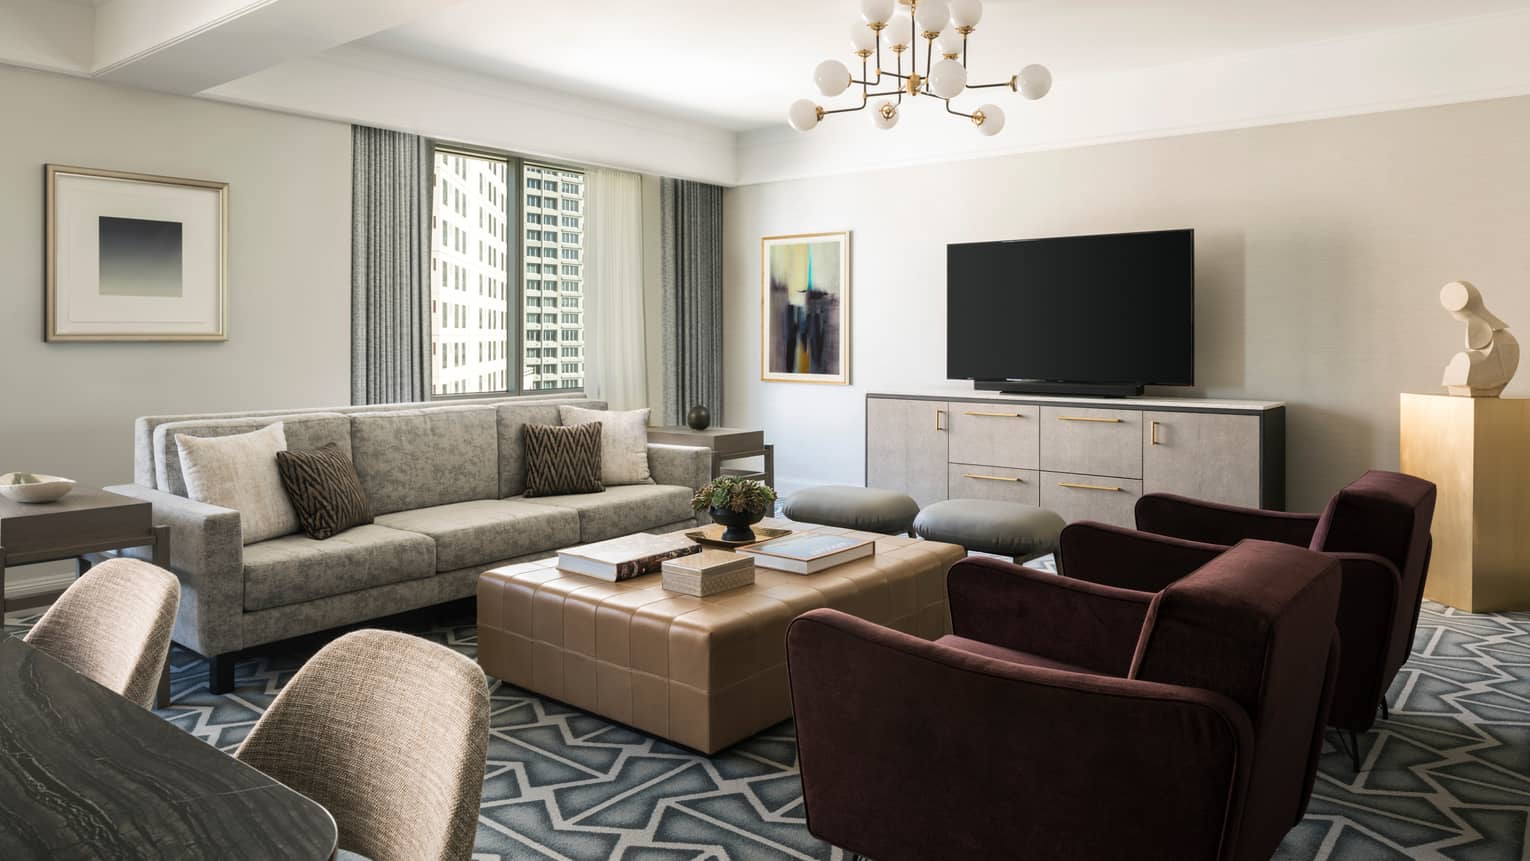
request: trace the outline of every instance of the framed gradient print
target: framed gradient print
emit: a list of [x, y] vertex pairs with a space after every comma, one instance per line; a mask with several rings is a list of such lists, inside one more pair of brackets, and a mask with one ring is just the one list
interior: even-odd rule
[[46, 264], [45, 340], [52, 341], [226, 341], [227, 183], [53, 165], [45, 165], [46, 201]]
[[770, 381], [848, 384], [850, 380], [850, 232], [835, 232], [766, 237], [762, 239], [761, 307], [762, 311], [762, 380]]

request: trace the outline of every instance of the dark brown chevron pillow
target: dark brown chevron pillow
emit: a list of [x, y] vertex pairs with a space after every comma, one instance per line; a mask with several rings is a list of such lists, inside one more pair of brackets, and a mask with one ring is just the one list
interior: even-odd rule
[[334, 442], [317, 449], [281, 451], [277, 453], [277, 464], [283, 484], [303, 530], [311, 539], [324, 540], [355, 526], [373, 523], [368, 497], [350, 458]]
[[527, 469], [525, 496], [531, 497], [602, 492], [604, 488], [601, 479], [601, 422], [569, 426], [525, 425], [523, 431]]

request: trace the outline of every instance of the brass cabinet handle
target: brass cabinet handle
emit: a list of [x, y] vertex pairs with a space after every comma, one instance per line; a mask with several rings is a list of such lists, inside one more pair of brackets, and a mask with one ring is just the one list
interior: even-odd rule
[[1118, 486], [1107, 486], [1082, 483], [1068, 482], [1058, 482], [1059, 487], [1107, 492], [1121, 492], [1122, 488]]
[[1120, 418], [1092, 417], [1066, 416], [1057, 416], [1058, 420], [1064, 421], [1081, 422], [1106, 423], [1122, 423], [1124, 420]]
[[963, 473], [964, 478], [980, 480], [1009, 482], [1018, 483], [1023, 483], [1025, 479], [1018, 477], [995, 476], [981, 474]]
[[1150, 424], [1150, 443], [1153, 447], [1159, 445], [1158, 432], [1160, 422], [1156, 421], [1152, 421]]
[[1023, 413], [994, 412], [986, 411], [965, 411], [964, 414], [969, 416], [984, 417], [1025, 418]]
[[935, 431], [945, 431], [946, 429], [943, 425], [942, 420], [945, 414], [945, 410], [937, 409], [935, 412]]

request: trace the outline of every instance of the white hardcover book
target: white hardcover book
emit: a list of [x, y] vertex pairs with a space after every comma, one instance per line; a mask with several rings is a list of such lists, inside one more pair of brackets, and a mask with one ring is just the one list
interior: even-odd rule
[[757, 566], [799, 574], [813, 574], [841, 564], [875, 554], [875, 541], [839, 535], [808, 534], [790, 536], [740, 548], [739, 552], [753, 556]]
[[657, 535], [641, 533], [567, 549], [558, 552], [558, 568], [564, 571], [617, 582], [659, 571], [662, 564], [667, 560], [698, 553], [702, 548], [682, 534], [676, 533]]

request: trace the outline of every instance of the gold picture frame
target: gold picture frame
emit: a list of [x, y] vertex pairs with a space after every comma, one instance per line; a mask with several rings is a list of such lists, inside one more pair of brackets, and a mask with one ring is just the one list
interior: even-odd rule
[[761, 244], [761, 381], [849, 385], [851, 369], [851, 232], [839, 231], [762, 237]]
[[158, 341], [227, 341], [228, 183], [53, 164], [44, 165], [45, 193], [45, 302], [44, 337], [47, 342]]

